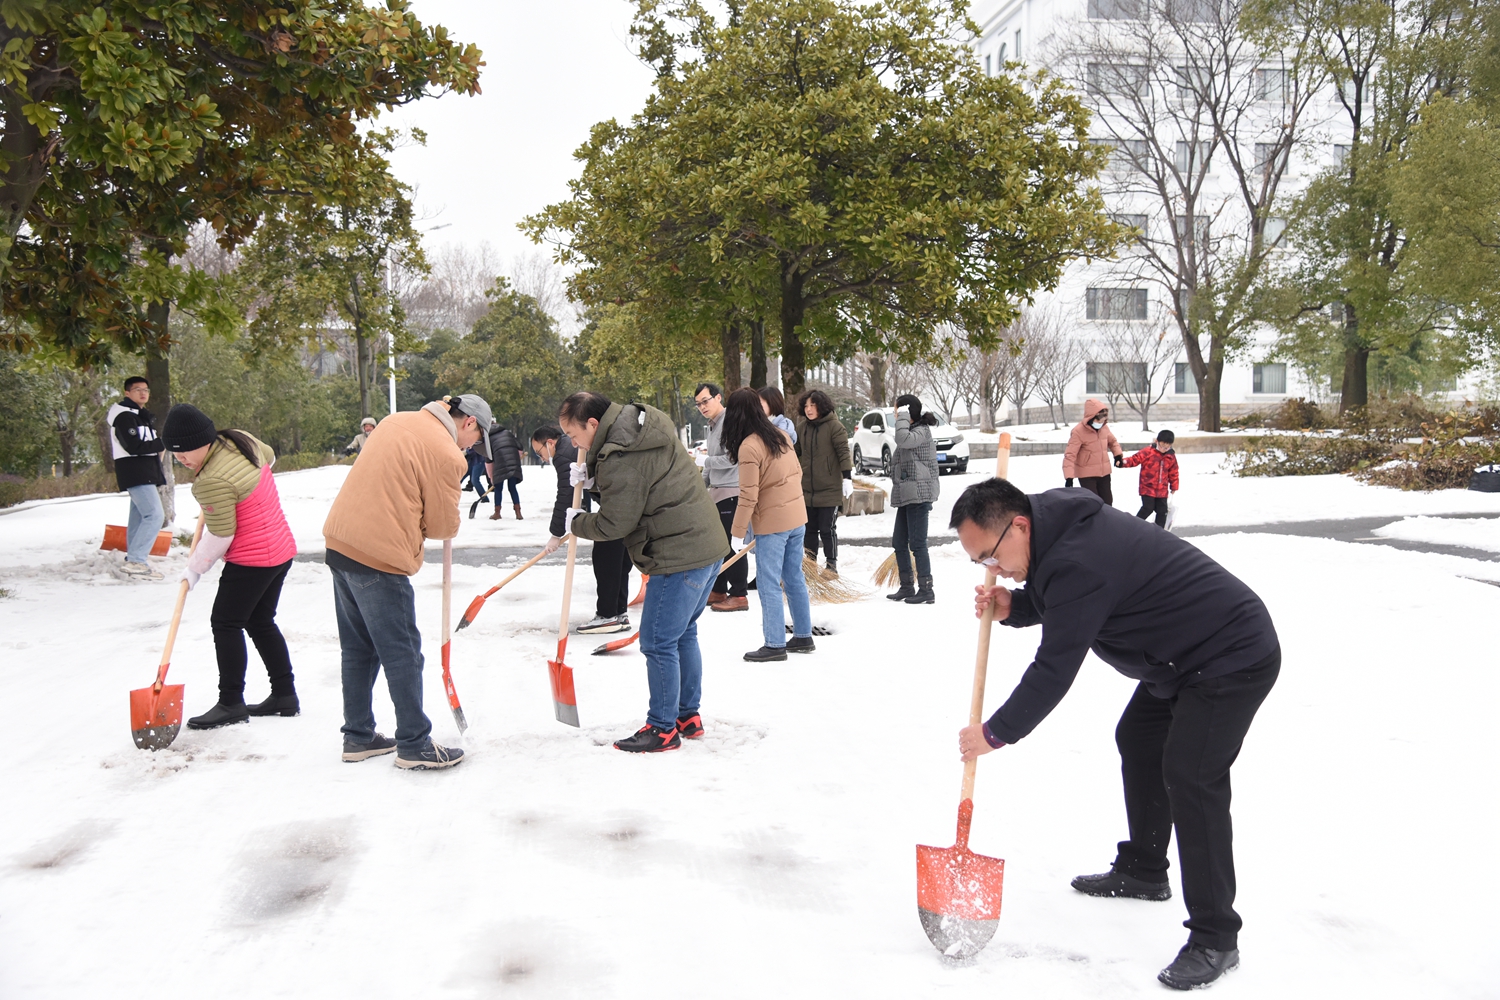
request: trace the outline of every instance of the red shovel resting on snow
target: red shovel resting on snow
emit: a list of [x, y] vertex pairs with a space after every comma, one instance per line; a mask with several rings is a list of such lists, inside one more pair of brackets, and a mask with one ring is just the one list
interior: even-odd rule
[[[188, 584], [185, 579], [180, 582], [174, 611], [154, 685], [130, 691], [131, 732], [135, 744], [139, 749], [158, 750], [170, 747], [181, 729], [184, 685], [164, 685], [188, 590]], [[195, 550], [204, 528], [204, 515], [200, 513], [189, 555]]]
[[[998, 926], [1002, 900], [1003, 860], [973, 853], [967, 848], [973, 812], [973, 792], [978, 758], [965, 764], [955, 846], [949, 849], [917, 845], [918, 904], [920, 921], [929, 939], [947, 959], [963, 960], [972, 958], [991, 940]], [[981, 722], [993, 613], [993, 605], [982, 614], [969, 718], [970, 726]], [[1008, 470], [1010, 434], [1001, 434], [997, 464], [997, 477], [1003, 478]], [[995, 586], [996, 576], [992, 569], [985, 575], [985, 586]]]

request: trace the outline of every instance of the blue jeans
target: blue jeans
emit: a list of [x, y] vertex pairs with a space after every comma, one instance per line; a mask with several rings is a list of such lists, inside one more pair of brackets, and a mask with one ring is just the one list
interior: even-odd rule
[[900, 579], [906, 584], [912, 581], [912, 560], [915, 559], [917, 576], [931, 577], [931, 569], [928, 542], [929, 519], [932, 503], [913, 503], [896, 508], [895, 523], [892, 539]]
[[334, 585], [337, 620], [342, 654], [342, 683], [345, 719], [342, 731], [350, 743], [369, 744], [376, 735], [372, 696], [375, 679], [384, 665], [389, 693], [395, 708], [398, 752], [422, 752], [430, 745], [431, 722], [423, 711], [421, 637], [415, 619], [414, 592], [408, 577], [368, 569], [352, 571], [329, 566]]
[[[521, 501], [519, 496], [518, 485], [522, 480], [519, 478], [504, 480], [504, 486], [508, 489], [513, 505], [519, 506]], [[500, 488], [496, 486], [496, 493], [500, 493]]]
[[647, 722], [665, 731], [674, 728], [679, 717], [694, 713], [699, 709], [701, 694], [702, 658], [697, 639], [697, 621], [705, 609], [711, 585], [717, 576], [720, 560], [702, 568], [652, 577], [646, 592], [640, 627], [640, 646], [646, 658], [650, 698]]
[[127, 524], [127, 543], [126, 562], [145, 564], [148, 556], [162, 526], [164, 517], [158, 488], [153, 485], [138, 485], [127, 489], [131, 504]]
[[804, 638], [812, 635], [809, 595], [802, 566], [805, 524], [783, 532], [755, 535], [757, 586], [762, 612], [765, 646], [781, 648], [786, 645], [785, 620], [780, 597], [783, 591], [792, 613], [794, 637]]

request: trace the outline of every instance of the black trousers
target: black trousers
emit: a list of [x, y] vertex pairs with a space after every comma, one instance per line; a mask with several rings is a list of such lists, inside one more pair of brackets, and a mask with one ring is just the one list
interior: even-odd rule
[[1154, 883], [1167, 881], [1167, 847], [1175, 825], [1177, 835], [1182, 893], [1190, 917], [1185, 921], [1190, 941], [1218, 950], [1235, 948], [1242, 920], [1233, 908], [1236, 886], [1232, 842], [1230, 771], [1254, 716], [1278, 677], [1281, 655], [1279, 650], [1255, 666], [1225, 676], [1190, 682], [1172, 699], [1159, 699], [1138, 685], [1117, 726], [1116, 739], [1120, 754], [1130, 840], [1119, 843], [1114, 869]]
[[804, 540], [804, 547], [809, 556], [816, 560], [821, 540], [828, 564], [837, 565], [837, 544], [836, 521], [838, 507], [807, 507], [808, 518]]
[[925, 578], [931, 578], [931, 569], [928, 545], [928, 531], [931, 503], [915, 503], [897, 507], [892, 542], [900, 580], [904, 585], [913, 581], [913, 559], [917, 576]]
[[1168, 511], [1168, 500], [1164, 497], [1159, 498], [1143, 495], [1140, 498], [1142, 505], [1136, 516], [1141, 519], [1146, 519], [1155, 513], [1155, 523], [1161, 527], [1165, 528]]
[[292, 560], [273, 567], [253, 567], [225, 562], [211, 615], [211, 629], [215, 643], [219, 673], [219, 702], [226, 705], [243, 704], [248, 656], [244, 636], [248, 633], [267, 669], [273, 695], [283, 696], [295, 693], [293, 671], [286, 642], [274, 620], [282, 587]]
[[[718, 576], [712, 588], [714, 592], [726, 593], [731, 597], [748, 597], [748, 559], [742, 559]], [[717, 502], [716, 506], [725, 532], [726, 540], [731, 537], [733, 523], [738, 505], [738, 497], [734, 496]]]
[[596, 613], [598, 617], [609, 618], [626, 614], [629, 600], [629, 578], [631, 566], [627, 547], [622, 539], [593, 542], [591, 559], [597, 590]]
[[1089, 490], [1097, 495], [1108, 505], [1113, 505], [1111, 479], [1109, 475], [1099, 477], [1079, 477], [1078, 482], [1081, 487]]

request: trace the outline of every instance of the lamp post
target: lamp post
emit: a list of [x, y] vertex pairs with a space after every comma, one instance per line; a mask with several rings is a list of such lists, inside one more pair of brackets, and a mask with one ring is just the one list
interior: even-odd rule
[[[390, 332], [389, 355], [388, 386], [389, 392], [389, 413], [396, 413], [396, 358], [394, 329]], [[387, 255], [386, 282], [388, 299], [393, 297], [393, 261], [390, 248], [388, 248]], [[432, 232], [449, 227], [451, 223], [431, 227], [424, 232]]]

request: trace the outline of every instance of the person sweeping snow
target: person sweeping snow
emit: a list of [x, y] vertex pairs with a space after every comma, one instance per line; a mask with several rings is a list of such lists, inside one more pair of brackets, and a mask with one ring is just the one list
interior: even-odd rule
[[1170, 429], [1158, 432], [1154, 445], [1139, 451], [1125, 459], [1116, 459], [1117, 466], [1124, 468], [1140, 466], [1139, 491], [1142, 504], [1136, 516], [1143, 520], [1155, 513], [1155, 523], [1161, 527], [1166, 528], [1169, 509], [1168, 498], [1179, 490], [1179, 469], [1173, 446], [1175, 435]]
[[[786, 660], [788, 652], [807, 653], [814, 651], [808, 584], [802, 569], [803, 544], [807, 516], [801, 493], [801, 467], [789, 435], [772, 424], [759, 395], [753, 389], [743, 388], [731, 392], [722, 425], [722, 447], [738, 468], [738, 499], [731, 527], [731, 543], [736, 552], [747, 543], [747, 534], [753, 527], [764, 640], [762, 648], [744, 654], [744, 660], [755, 662]], [[783, 610], [783, 589], [793, 617], [793, 637], [787, 640]]]
[[646, 660], [650, 695], [646, 726], [613, 746], [626, 752], [658, 752], [678, 749], [682, 738], [698, 738], [704, 731], [700, 715], [702, 657], [697, 638], [697, 622], [707, 604], [710, 588], [729, 549], [717, 509], [704, 488], [699, 468], [682, 444], [669, 417], [653, 407], [637, 403], [616, 404], [599, 393], [577, 392], [563, 401], [558, 421], [585, 460], [572, 470], [573, 486], [581, 482], [599, 495], [599, 512], [590, 513], [574, 507], [567, 510], [563, 532], [593, 540], [623, 539], [635, 566], [650, 577], [641, 614], [640, 645]]
[[991, 479], [967, 488], [955, 504], [950, 522], [969, 558], [1024, 588], [976, 587], [976, 614], [993, 607], [993, 620], [1015, 628], [1042, 625], [1041, 645], [1011, 695], [986, 722], [961, 729], [958, 747], [965, 761], [1025, 738], [1066, 695], [1089, 650], [1138, 684], [1116, 728], [1129, 833], [1108, 872], [1074, 878], [1072, 887], [1091, 896], [1169, 900], [1167, 845], [1175, 828], [1190, 939], [1158, 979], [1176, 990], [1204, 987], [1238, 965], [1239, 916], [1233, 908], [1236, 886], [1231, 833], [1229, 773], [1256, 712], [1276, 681], [1282, 659], [1278, 637], [1267, 608], [1252, 590], [1190, 543], [1106, 505], [1090, 491], [1059, 489], [1028, 496], [1004, 479]]
[[[169, 412], [160, 435], [167, 451], [195, 474], [191, 489], [205, 516], [204, 532], [184, 574], [190, 590], [221, 557], [225, 562], [210, 618], [219, 672], [219, 699], [211, 710], [187, 721], [189, 729], [208, 729], [247, 721], [252, 716], [297, 716], [300, 709], [288, 647], [275, 619], [282, 588], [297, 548], [280, 503], [272, 468], [276, 459], [273, 449], [241, 430], [218, 430], [207, 416], [189, 404], [177, 404]], [[267, 669], [271, 686], [269, 698], [248, 707], [243, 700], [248, 662], [244, 634], [248, 633]]]

